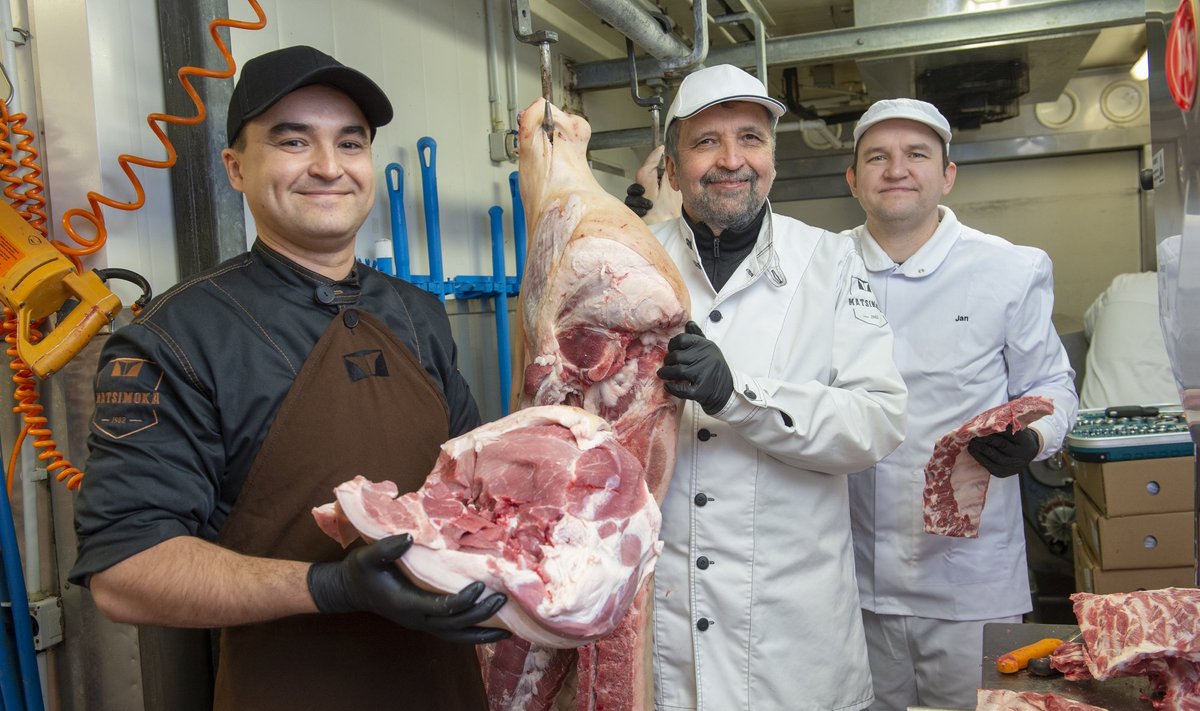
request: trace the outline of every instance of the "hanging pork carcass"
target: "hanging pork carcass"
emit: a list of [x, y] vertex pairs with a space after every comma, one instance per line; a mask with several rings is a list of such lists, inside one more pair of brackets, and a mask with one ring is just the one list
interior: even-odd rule
[[[519, 182], [526, 215], [530, 249], [521, 288], [515, 400], [518, 407], [564, 404], [581, 407], [610, 421], [620, 442], [643, 464], [646, 482], [656, 501], [661, 501], [673, 470], [678, 420], [677, 401], [666, 393], [656, 375], [671, 337], [681, 332], [689, 316], [690, 300], [678, 270], [640, 218], [598, 184], [588, 165], [586, 151], [592, 129], [582, 117], [568, 115], [539, 98], [520, 115], [519, 138]], [[645, 582], [621, 626], [611, 635], [574, 651], [550, 650], [517, 637], [497, 644], [487, 666], [489, 700], [493, 709], [550, 709], [577, 657], [577, 708], [652, 709], [652, 678], [647, 661], [649, 645], [649, 581]], [[553, 129], [547, 130], [545, 119], [552, 115]]]

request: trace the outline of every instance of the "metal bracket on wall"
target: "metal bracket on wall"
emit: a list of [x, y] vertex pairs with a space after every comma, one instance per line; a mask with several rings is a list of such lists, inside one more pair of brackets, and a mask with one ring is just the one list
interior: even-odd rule
[[554, 129], [551, 107], [553, 100], [552, 64], [550, 50], [550, 45], [558, 41], [558, 34], [553, 31], [532, 31], [532, 26], [528, 0], [511, 0], [512, 24], [515, 37], [521, 42], [538, 46], [540, 50], [540, 64], [542, 95], [546, 102], [543, 128], [552, 138]]

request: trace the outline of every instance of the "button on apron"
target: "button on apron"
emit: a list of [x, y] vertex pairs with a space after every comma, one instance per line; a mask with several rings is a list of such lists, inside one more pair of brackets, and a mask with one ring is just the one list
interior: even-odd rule
[[705, 442], [709, 440], [712, 436], [711, 432], [705, 428], [701, 428], [697, 433], [697, 437], [700, 441]]
[[708, 568], [710, 564], [710, 560], [705, 556], [701, 556], [697, 559], [696, 564], [697, 568], [704, 570]]
[[332, 304], [334, 301], [336, 296], [334, 288], [330, 285], [321, 285], [314, 291], [314, 300], [318, 303], [326, 305]]

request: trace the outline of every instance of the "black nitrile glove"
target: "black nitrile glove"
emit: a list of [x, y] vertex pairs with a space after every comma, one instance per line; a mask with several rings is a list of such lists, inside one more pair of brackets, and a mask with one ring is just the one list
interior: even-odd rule
[[312, 564], [307, 577], [309, 590], [321, 613], [371, 612], [411, 629], [425, 632], [449, 641], [473, 644], [491, 643], [512, 636], [507, 630], [475, 626], [494, 615], [507, 600], [504, 594], [496, 593], [480, 602], [476, 602], [484, 587], [482, 582], [474, 582], [453, 595], [442, 595], [419, 588], [407, 578], [396, 562], [412, 545], [412, 535], [402, 533], [353, 550], [343, 561]]
[[967, 445], [968, 452], [993, 475], [999, 477], [1007, 477], [1020, 473], [1031, 463], [1039, 452], [1040, 446], [1038, 435], [1028, 427], [1013, 434], [1011, 424], [1005, 431], [974, 438]]
[[653, 201], [644, 197], [645, 189], [641, 184], [636, 182], [627, 187], [627, 196], [624, 202], [632, 211], [640, 217], [644, 217], [649, 210], [653, 207]]
[[664, 381], [664, 388], [675, 397], [697, 401], [708, 415], [714, 414], [722, 409], [728, 401], [733, 391], [733, 376], [718, 346], [713, 342], [705, 338], [703, 332], [695, 322], [687, 321], [684, 333], [675, 336], [668, 342], [668, 352], [657, 374]]

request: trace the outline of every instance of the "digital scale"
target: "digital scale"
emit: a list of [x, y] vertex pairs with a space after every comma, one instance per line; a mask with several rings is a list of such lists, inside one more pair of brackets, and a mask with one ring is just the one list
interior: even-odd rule
[[1135, 406], [1101, 409], [1087, 409], [1079, 411], [1075, 426], [1065, 439], [1070, 455], [1078, 461], [1100, 462], [1187, 456], [1194, 454], [1194, 447], [1182, 409], [1177, 406], [1169, 408]]

